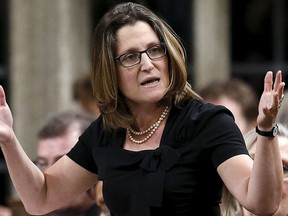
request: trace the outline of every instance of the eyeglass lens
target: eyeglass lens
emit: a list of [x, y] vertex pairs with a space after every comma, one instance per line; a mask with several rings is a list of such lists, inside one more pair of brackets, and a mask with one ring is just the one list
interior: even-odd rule
[[161, 58], [166, 55], [166, 48], [164, 44], [158, 44], [160, 45], [155, 45], [151, 47], [146, 50], [140, 52], [132, 53], [127, 53], [120, 56], [115, 59], [119, 59], [120, 63], [123, 67], [130, 67], [139, 64], [141, 61], [141, 55], [144, 53], [146, 53], [148, 57], [152, 60], [156, 60]]

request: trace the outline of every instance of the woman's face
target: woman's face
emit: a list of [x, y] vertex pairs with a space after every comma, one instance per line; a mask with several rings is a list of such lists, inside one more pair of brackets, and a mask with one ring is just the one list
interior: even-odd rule
[[[169, 68], [167, 55], [157, 60], [151, 60], [146, 53], [142, 53], [140, 63], [134, 66], [127, 68], [123, 67], [119, 62], [115, 62], [117, 68], [119, 89], [125, 97], [129, 107], [152, 103], [155, 103], [162, 99], [169, 84]], [[146, 23], [142, 21], [138, 21], [133, 25], [126, 25], [119, 29], [116, 35], [117, 41], [117, 56], [124, 55], [122, 54], [139, 52], [160, 44], [160, 41], [158, 37], [151, 27]]]

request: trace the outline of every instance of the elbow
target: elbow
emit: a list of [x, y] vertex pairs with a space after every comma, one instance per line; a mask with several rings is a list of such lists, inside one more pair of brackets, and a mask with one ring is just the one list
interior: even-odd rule
[[36, 215], [34, 216], [39, 215], [43, 215], [46, 213], [42, 213], [36, 210], [31, 209], [27, 208], [25, 208], [26, 212], [30, 215]]
[[273, 206], [265, 208], [258, 209], [252, 212], [256, 215], [265, 216], [270, 216], [274, 215], [277, 210], [279, 206], [280, 205], [276, 205], [274, 206]]
[[26, 212], [30, 215], [45, 215], [49, 213], [51, 212], [49, 211], [43, 211], [43, 209], [33, 209], [25, 208]]
[[254, 214], [259, 215], [274, 215], [278, 209], [280, 205], [282, 198], [282, 194], [283, 184], [280, 183], [278, 187], [276, 187], [274, 191], [269, 195], [263, 196], [255, 206], [254, 213]]
[[43, 215], [47, 213], [40, 211], [36, 209], [28, 208], [25, 207], [26, 212], [30, 215]]
[[49, 213], [52, 211], [47, 210], [44, 206], [39, 204], [39, 205], [32, 206], [30, 205], [25, 205], [24, 203], [24, 207], [26, 211], [29, 215], [44, 215]]
[[266, 216], [273, 215], [274, 215], [277, 210], [278, 210], [280, 203], [281, 198], [279, 199], [275, 199], [272, 201], [264, 203], [266, 202], [264, 202], [256, 206], [255, 208], [251, 209], [251, 212], [256, 215]]

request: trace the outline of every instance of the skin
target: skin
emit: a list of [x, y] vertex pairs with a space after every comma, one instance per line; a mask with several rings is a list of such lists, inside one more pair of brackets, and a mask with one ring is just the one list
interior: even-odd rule
[[285, 166], [284, 173], [284, 184], [283, 188], [282, 199], [279, 208], [275, 214], [275, 216], [288, 216], [288, 168], [288, 138], [286, 137], [282, 137], [282, 139], [279, 138], [279, 143], [282, 160], [283, 166]]
[[[254, 163], [244, 158], [249, 156], [237, 156], [229, 159], [220, 165], [217, 169], [224, 182], [228, 189], [240, 203], [243, 206], [250, 211], [256, 214], [272, 214], [277, 210], [280, 200], [278, 195], [269, 201], [274, 203], [274, 211], [265, 208], [269, 205], [272, 206], [264, 196], [274, 196], [277, 188], [277, 193], [282, 193], [282, 179], [278, 178], [282, 175], [282, 170], [279, 170], [279, 163], [282, 164], [280, 155], [277, 137], [273, 138], [270, 138], [259, 136], [256, 143], [257, 149], [257, 153], [254, 159]], [[257, 124], [261, 131], [270, 131], [272, 127], [275, 123], [278, 110], [278, 106], [285, 84], [281, 82], [281, 73], [278, 71], [273, 87], [272, 72], [268, 72], [265, 77], [264, 84], [264, 90], [259, 103], [259, 114], [257, 118]], [[271, 180], [273, 173], [277, 172], [277, 181], [279, 187], [275, 188]], [[249, 191], [247, 194], [243, 193], [245, 187]], [[255, 206], [261, 206], [261, 211], [255, 208]], [[244, 163], [240, 166], [235, 163]], [[269, 172], [270, 178], [266, 177]], [[235, 182], [230, 185], [230, 181]], [[270, 189], [270, 193], [266, 192]]]
[[[117, 68], [119, 80], [119, 90], [125, 95], [127, 103], [133, 114], [143, 106], [151, 106], [152, 103], [158, 103], [164, 95], [169, 83], [168, 58], [165, 56], [158, 60], [151, 60], [146, 53], [142, 53], [140, 65], [129, 68], [125, 68], [118, 64], [117, 63]], [[124, 54], [128, 52], [134, 51], [138, 52], [160, 43], [160, 41], [155, 33], [149, 25], [143, 22], [137, 22], [135, 25], [131, 26], [130, 25], [122, 27], [118, 32], [116, 36], [117, 40], [118, 55]], [[159, 81], [148, 85], [143, 85], [144, 82], [148, 80], [155, 80], [159, 78]]]
[[[282, 194], [282, 198], [278, 209], [274, 216], [288, 216], [288, 168], [288, 138], [284, 136], [279, 136], [278, 141], [279, 139], [279, 145], [281, 156], [282, 161], [284, 169], [284, 182]], [[250, 154], [252, 158], [255, 156], [256, 151], [256, 147], [254, 144], [249, 151]], [[249, 212], [244, 209], [244, 216], [251, 216], [255, 214], [253, 214]]]
[[0, 216], [12, 216], [12, 210], [11, 209], [4, 206], [0, 206]]
[[[23, 150], [13, 131], [13, 119], [5, 98], [4, 90], [0, 87], [0, 144], [6, 160], [11, 177], [27, 211], [31, 214], [43, 214], [60, 207], [63, 201], [82, 193], [95, 184], [97, 180], [97, 176], [81, 167], [65, 155], [43, 173], [32, 163]], [[227, 187], [236, 198], [244, 207], [257, 214], [273, 214], [277, 209], [281, 198], [283, 177], [282, 172], [282, 167], [277, 138], [260, 137], [257, 142], [257, 152], [254, 163], [248, 155], [238, 155], [227, 160], [217, 167], [217, 171]], [[168, 84], [168, 71], [167, 56], [158, 61], [152, 61], [143, 53], [141, 64], [134, 68], [124, 69], [118, 64], [119, 88], [125, 96], [128, 106], [136, 118], [132, 126], [134, 130], [145, 130], [158, 119], [165, 107], [158, 103], [164, 94]], [[277, 75], [273, 86], [273, 72], [268, 72], [265, 77], [264, 84], [264, 90], [259, 105], [259, 115], [257, 119], [258, 127], [262, 130], [270, 130], [275, 122], [278, 110], [279, 98], [283, 92], [284, 86], [280, 71]], [[137, 22], [132, 26], [124, 26], [117, 31], [117, 55], [122, 54], [133, 48], [140, 51], [146, 49], [151, 45], [160, 42], [155, 33], [144, 22]], [[150, 149], [156, 149], [159, 145], [167, 117], [161, 124], [155, 134], [146, 142], [140, 145], [134, 144], [126, 137], [123, 148], [135, 151]], [[142, 82], [152, 77], [160, 81], [147, 86], [141, 86]], [[20, 171], [23, 175], [19, 176]]]
[[[56, 137], [44, 139], [39, 139], [37, 153], [37, 160], [39, 164], [45, 165], [41, 167], [43, 172], [47, 169], [60, 159], [60, 158], [71, 150], [77, 141], [82, 132], [81, 131], [78, 124], [72, 124], [68, 129], [66, 133], [63, 135]], [[64, 215], [77, 215], [83, 211], [89, 208], [95, 204], [94, 198], [95, 196], [95, 191], [93, 187], [87, 191], [74, 198], [74, 199], [65, 204], [65, 205], [56, 211]]]
[[110, 216], [110, 213], [105, 203], [102, 191], [103, 187], [103, 183], [102, 181], [98, 181], [98, 183], [96, 185], [96, 202], [99, 207], [100, 207], [101, 211], [100, 216]]
[[[166, 107], [158, 103], [162, 99], [169, 84], [169, 79], [168, 58], [165, 56], [158, 60], [151, 60], [146, 53], [142, 53], [140, 64], [130, 68], [125, 68], [118, 64], [117, 63], [117, 68], [119, 80], [119, 90], [125, 95], [126, 101], [136, 120], [132, 126], [134, 130], [141, 131], [145, 130], [158, 120], [159, 117], [165, 108]], [[144, 22], [136, 22], [134, 26], [128, 25], [123, 27], [118, 31], [116, 36], [117, 40], [117, 47], [118, 49], [117, 56], [133, 51], [139, 52], [160, 43], [160, 41], [156, 34], [148, 24]], [[127, 136], [124, 146], [125, 149], [136, 151], [148, 149], [154, 149], [159, 147], [160, 140], [165, 124], [167, 117], [162, 123], [154, 135], [145, 143], [140, 145], [136, 145], [130, 141]], [[158, 80], [147, 85], [142, 84], [149, 80]], [[145, 137], [145, 134], [143, 137], [139, 136], [139, 140]]]

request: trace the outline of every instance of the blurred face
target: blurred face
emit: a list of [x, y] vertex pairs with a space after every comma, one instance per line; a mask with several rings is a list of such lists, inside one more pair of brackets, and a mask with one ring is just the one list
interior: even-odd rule
[[276, 213], [275, 216], [288, 216], [288, 138], [286, 137], [279, 136], [279, 144], [282, 160], [284, 172], [284, 184], [282, 196], [282, 200], [281, 200], [279, 208]]
[[[273, 216], [288, 216], [288, 138], [284, 136], [278, 136], [278, 139], [281, 156], [283, 165], [284, 173], [284, 185], [282, 193], [282, 199], [280, 203], [280, 205], [277, 211]], [[254, 157], [256, 149], [254, 144], [249, 151], [249, 152], [252, 157]]]
[[70, 127], [65, 135], [57, 137], [45, 139], [40, 139], [38, 143], [37, 160], [38, 167], [43, 171], [44, 171], [52, 165], [59, 159], [64, 155], [70, 151], [71, 149], [76, 143], [81, 133], [78, 129], [73, 131]]
[[222, 105], [229, 109], [232, 113], [234, 115], [235, 121], [235, 122], [239, 128], [243, 135], [254, 127], [254, 124], [247, 122], [240, 106], [237, 102], [225, 96], [222, 96], [216, 100], [210, 101], [208, 100], [206, 101], [217, 105]]
[[[58, 137], [45, 139], [41, 139], [39, 140], [37, 153], [38, 155], [37, 161], [37, 165], [43, 172], [52, 165], [59, 159], [64, 155], [69, 152], [71, 148], [75, 145], [81, 133], [77, 125], [71, 125], [66, 134]], [[88, 191], [82, 194], [74, 199], [68, 203], [63, 207], [56, 212], [64, 212], [68, 214], [70, 213], [81, 212], [86, 209], [90, 207], [91, 205], [95, 203], [94, 196], [94, 190], [93, 188]]]
[[[126, 98], [128, 105], [134, 105], [146, 103], [155, 103], [162, 99], [169, 84], [169, 80], [168, 59], [166, 55], [156, 60], [151, 60], [146, 53], [142, 53], [140, 63], [131, 67], [125, 68], [118, 62], [116, 62], [119, 81], [119, 88], [120, 90]], [[123, 54], [140, 52], [160, 44], [160, 41], [156, 34], [148, 24], [139, 20], [133, 25], [126, 25], [119, 29], [116, 35], [117, 41], [117, 56], [123, 55]], [[151, 49], [152, 54], [158, 50], [156, 49]]]

